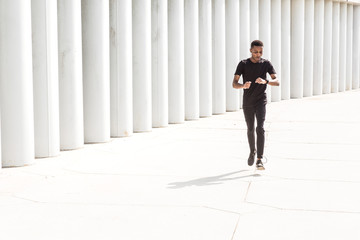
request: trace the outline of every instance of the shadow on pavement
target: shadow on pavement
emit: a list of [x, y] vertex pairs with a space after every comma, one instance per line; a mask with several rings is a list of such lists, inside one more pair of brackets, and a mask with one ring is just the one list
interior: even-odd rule
[[[200, 178], [188, 181], [182, 182], [177, 182], [169, 183], [169, 184], [168, 188], [175, 189], [186, 187], [195, 186], [203, 186], [214, 185], [223, 184], [224, 181], [228, 181], [240, 179], [248, 177], [260, 177], [261, 175], [260, 174], [250, 173], [253, 171], [247, 170], [240, 170], [242, 171], [237, 171], [224, 174], [221, 175], [202, 178]], [[239, 173], [244, 173], [242, 172], [247, 172], [251, 174], [241, 175], [243, 176], [228, 177]]]

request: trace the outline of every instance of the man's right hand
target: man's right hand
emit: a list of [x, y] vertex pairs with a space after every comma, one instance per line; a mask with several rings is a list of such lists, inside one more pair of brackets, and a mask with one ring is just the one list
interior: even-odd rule
[[248, 81], [244, 83], [244, 89], [249, 89], [251, 85], [251, 81]]

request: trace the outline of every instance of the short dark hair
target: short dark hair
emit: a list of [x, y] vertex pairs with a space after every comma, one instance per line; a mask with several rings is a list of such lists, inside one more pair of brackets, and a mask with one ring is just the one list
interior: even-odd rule
[[262, 41], [258, 40], [254, 40], [253, 42], [252, 40], [251, 47], [252, 48], [255, 46], [263, 47], [264, 46]]

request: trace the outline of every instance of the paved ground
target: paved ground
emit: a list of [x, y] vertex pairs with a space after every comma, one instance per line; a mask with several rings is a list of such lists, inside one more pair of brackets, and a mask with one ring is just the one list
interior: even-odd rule
[[109, 240], [231, 240], [274, 239], [278, 240], [341, 239], [360, 239], [360, 109], [360, 91], [347, 92], [269, 104], [266, 123], [267, 137], [265, 153], [268, 158], [265, 171], [255, 171], [254, 167], [248, 167], [246, 161], [248, 154], [245, 125], [242, 112], [234, 112], [155, 130], [151, 133], [141, 133], [129, 138], [113, 139], [110, 143], [89, 145], [80, 150], [64, 152], [58, 158], [37, 159], [35, 165], [19, 168], [8, 168], [0, 170], [0, 238], [4, 240], [21, 239], [52, 240], [64, 239]]

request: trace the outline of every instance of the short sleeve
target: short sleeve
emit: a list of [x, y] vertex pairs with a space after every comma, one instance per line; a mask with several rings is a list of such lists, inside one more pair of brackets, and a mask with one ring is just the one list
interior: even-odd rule
[[239, 63], [237, 67], [236, 71], [234, 75], [240, 75], [240, 77], [243, 73], [244, 66], [242, 65], [244, 65], [242, 61], [240, 62]]
[[268, 64], [268, 68], [267, 72], [270, 74], [276, 74], [276, 72], [273, 66], [269, 60]]

